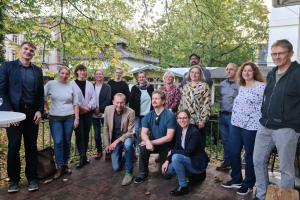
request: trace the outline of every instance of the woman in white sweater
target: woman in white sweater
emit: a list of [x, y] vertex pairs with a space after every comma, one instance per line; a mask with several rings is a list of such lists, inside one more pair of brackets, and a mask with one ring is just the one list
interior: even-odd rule
[[72, 85], [78, 98], [79, 104], [79, 126], [75, 130], [77, 148], [80, 156], [80, 160], [76, 167], [78, 169], [82, 168], [84, 165], [89, 163], [86, 154], [88, 147], [89, 138], [89, 134], [92, 122], [92, 115], [93, 111], [96, 107], [96, 99], [93, 84], [86, 80], [87, 76], [87, 68], [81, 64], [76, 66], [75, 70], [75, 74], [76, 80], [72, 81]]
[[[70, 157], [71, 135], [72, 136], [73, 129], [78, 127], [79, 123], [79, 114], [78, 99], [76, 95], [74, 90], [68, 80], [70, 73], [70, 69], [66, 67], [59, 68], [59, 75], [58, 80], [53, 80], [48, 82], [45, 86], [44, 93], [45, 91], [45, 104], [46, 110], [49, 110], [49, 122], [51, 134], [54, 142], [55, 159], [57, 167], [57, 170], [54, 176], [55, 179], [59, 178], [63, 173], [72, 173], [68, 166], [68, 162]], [[50, 111], [48, 105], [48, 97], [51, 101], [51, 106]]]

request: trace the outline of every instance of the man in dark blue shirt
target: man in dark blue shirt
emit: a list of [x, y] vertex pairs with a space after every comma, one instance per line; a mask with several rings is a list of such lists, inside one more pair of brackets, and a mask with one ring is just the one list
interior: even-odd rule
[[166, 98], [164, 93], [160, 91], [154, 91], [152, 94], [152, 105], [154, 109], [143, 118], [142, 123], [141, 139], [142, 139], [140, 151], [139, 163], [139, 167], [140, 175], [135, 179], [134, 183], [140, 183], [144, 181], [148, 175], [148, 168], [149, 158], [151, 153], [159, 153], [161, 164], [166, 160], [168, 152], [171, 147], [171, 142], [174, 136], [176, 126], [176, 122], [175, 117], [173, 113], [167, 109], [165, 107]]
[[22, 136], [24, 137], [24, 141], [26, 165], [25, 172], [28, 182], [28, 191], [34, 191], [39, 189], [37, 179], [37, 148], [38, 126], [42, 115], [44, 103], [44, 91], [42, 70], [38, 67], [32, 64], [31, 61], [35, 54], [36, 48], [31, 42], [22, 42], [20, 50], [20, 58], [17, 60], [3, 63], [0, 69], [0, 98], [3, 98], [3, 104], [0, 108], [0, 110], [13, 111], [25, 113], [26, 119], [19, 123], [12, 124], [7, 129], [8, 142], [7, 169], [8, 175], [10, 182], [8, 189], [8, 193], [17, 192], [19, 188], [20, 174], [20, 170], [21, 166], [20, 161], [20, 154], [19, 152], [21, 144]]

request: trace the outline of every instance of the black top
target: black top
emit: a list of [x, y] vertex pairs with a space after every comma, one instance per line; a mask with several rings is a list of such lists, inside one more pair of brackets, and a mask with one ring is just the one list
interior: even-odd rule
[[84, 97], [85, 97], [85, 93], [86, 83], [85, 79], [84, 81], [78, 80], [76, 79], [75, 81], [78, 86], [81, 90]]
[[115, 94], [118, 93], [123, 93], [126, 97], [126, 103], [128, 103], [129, 99], [129, 92], [130, 94], [128, 84], [124, 81], [119, 81], [117, 82], [113, 80], [109, 80], [111, 81], [108, 81], [109, 86], [110, 84], [111, 90], [111, 105]]
[[35, 78], [33, 70], [33, 67], [31, 66], [26, 67], [24, 66], [20, 63], [21, 74], [22, 82], [22, 91], [21, 104], [25, 104], [33, 106], [34, 105], [35, 93]]
[[119, 138], [122, 134], [121, 133], [121, 125], [122, 113], [118, 113], [115, 109], [114, 116], [113, 126], [112, 137], [112, 142]]
[[191, 158], [192, 165], [195, 170], [200, 171], [205, 171], [207, 167], [209, 160], [208, 156], [207, 155], [204, 150], [204, 147], [202, 147], [201, 143], [201, 138], [199, 130], [196, 126], [192, 125], [189, 125], [189, 126], [186, 133], [185, 140], [185, 148], [183, 149], [181, 145], [182, 129], [180, 126], [177, 126], [175, 133], [175, 145], [173, 149], [171, 150], [171, 154], [168, 158], [169, 162], [173, 161], [172, 160], [172, 156], [175, 154], [181, 154]]
[[291, 128], [297, 131], [295, 132], [300, 132], [300, 77], [300, 65], [296, 61], [291, 63], [291, 65], [282, 77], [281, 77], [276, 84], [276, 74], [279, 67], [276, 67], [268, 74], [266, 87], [264, 93], [264, 97], [261, 109], [262, 115], [260, 122], [263, 126], [274, 130], [284, 128]]

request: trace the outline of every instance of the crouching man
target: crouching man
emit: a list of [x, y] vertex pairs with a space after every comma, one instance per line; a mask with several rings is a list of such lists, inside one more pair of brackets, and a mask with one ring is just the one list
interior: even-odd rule
[[134, 128], [135, 114], [133, 110], [125, 105], [126, 99], [125, 95], [121, 93], [114, 94], [113, 105], [106, 107], [104, 114], [104, 141], [105, 149], [106, 153], [111, 153], [112, 168], [115, 172], [121, 170], [122, 163], [122, 154], [124, 148], [125, 150], [125, 175], [122, 182], [123, 186], [127, 185], [131, 183], [133, 178], [132, 171], [133, 173], [133, 142]]
[[139, 158], [139, 175], [135, 178], [134, 183], [142, 183], [148, 176], [148, 168], [149, 158], [151, 153], [159, 153], [161, 164], [167, 159], [167, 154], [171, 147], [171, 143], [173, 139], [175, 131], [176, 126], [176, 122], [174, 114], [166, 108], [165, 109], [166, 98], [165, 94], [161, 91], [154, 91], [152, 94], [152, 105], [154, 109], [147, 114], [142, 121], [141, 139], [142, 139]]

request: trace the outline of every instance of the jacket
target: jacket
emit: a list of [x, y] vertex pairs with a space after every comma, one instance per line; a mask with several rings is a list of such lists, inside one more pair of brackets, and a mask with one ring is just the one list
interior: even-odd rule
[[[1, 65], [0, 70], [0, 98], [3, 98], [3, 103], [0, 110], [5, 111], [14, 111], [19, 112], [21, 108], [22, 90], [22, 81], [21, 74], [20, 61], [16, 59], [15, 61], [5, 62]], [[34, 65], [32, 65], [34, 77], [35, 77], [35, 84], [34, 91], [35, 89], [34, 106], [34, 111], [40, 111], [43, 115], [44, 107], [44, 95], [43, 76], [41, 68]]]
[[189, 126], [186, 133], [185, 140], [185, 149], [183, 149], [181, 145], [182, 129], [181, 127], [177, 126], [175, 133], [176, 133], [175, 138], [175, 143], [174, 147], [171, 151], [171, 153], [168, 159], [171, 164], [172, 156], [175, 154], [181, 154], [183, 155], [191, 158], [192, 165], [195, 170], [200, 171], [205, 171], [207, 167], [209, 160], [209, 159], [201, 144], [201, 137], [199, 131], [199, 129], [193, 125], [189, 125]]
[[[104, 113], [104, 111], [106, 107], [106, 106], [110, 105], [111, 99], [111, 89], [110, 85], [109, 85], [105, 83], [103, 83], [100, 92], [99, 96], [95, 98], [99, 98], [99, 109], [100, 113]], [[95, 88], [95, 83], [94, 86]]]
[[[141, 92], [139, 88], [135, 85], [134, 85], [131, 90], [130, 96], [129, 99], [129, 107], [132, 108], [135, 112], [135, 116], [139, 117], [140, 115], [140, 102]], [[147, 88], [147, 91], [151, 99], [152, 96], [152, 93], [154, 90], [153, 86], [151, 85], [150, 84]], [[151, 109], [149, 110], [152, 110], [152, 106], [151, 104]]]
[[[130, 108], [126, 106], [125, 106], [124, 110], [122, 114], [121, 125], [121, 130], [122, 134], [120, 138], [119, 138], [123, 143], [128, 137], [133, 137], [134, 133], [134, 129], [135, 119], [134, 111]], [[110, 105], [105, 108], [104, 115], [104, 136], [103, 134], [104, 143], [105, 147], [111, 144], [112, 140], [112, 134], [114, 123], [113, 125], [114, 119], [114, 113], [116, 109], [114, 105]]]
[[300, 132], [300, 77], [300, 65], [296, 61], [291, 63], [291, 65], [283, 76], [276, 82], [276, 74], [278, 67], [276, 67], [268, 74], [267, 79], [267, 84], [264, 93], [263, 101], [261, 109], [262, 115], [260, 122], [262, 125], [270, 129], [291, 128], [297, 131], [295, 132]]

